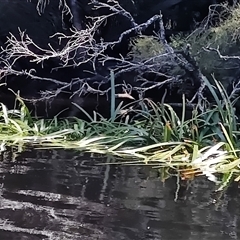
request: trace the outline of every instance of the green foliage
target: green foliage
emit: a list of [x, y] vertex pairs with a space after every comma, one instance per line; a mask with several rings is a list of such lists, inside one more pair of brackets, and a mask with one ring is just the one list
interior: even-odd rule
[[146, 36], [142, 35], [132, 40], [131, 45], [130, 43], [131, 48], [131, 52], [128, 54], [136, 61], [140, 61], [148, 59], [152, 57], [154, 57], [163, 53], [164, 53], [164, 46], [160, 43], [158, 39], [152, 36]]
[[[6, 145], [39, 145], [46, 148], [60, 148], [76, 149], [101, 154], [111, 154], [122, 160], [118, 163], [129, 164], [147, 164], [159, 168], [163, 168], [165, 172], [173, 172], [178, 173], [184, 178], [189, 178], [196, 175], [203, 174], [212, 180], [217, 181], [216, 174], [222, 173], [222, 178], [220, 188], [227, 186], [230, 179], [240, 180], [240, 171], [239, 166], [240, 162], [239, 153], [240, 145], [239, 141], [240, 135], [240, 129], [235, 117], [235, 110], [222, 85], [215, 80], [215, 86], [213, 86], [206, 80], [206, 85], [215, 99], [216, 105], [209, 107], [207, 102], [205, 103], [206, 111], [198, 113], [197, 109], [193, 110], [191, 119], [185, 119], [185, 97], [183, 96], [183, 105], [181, 117], [177, 115], [172, 106], [165, 104], [157, 104], [147, 99], [138, 102], [141, 107], [139, 110], [132, 110], [137, 119], [130, 121], [128, 116], [123, 121], [116, 122], [116, 116], [120, 114], [121, 110], [121, 106], [114, 108], [113, 115], [109, 120], [102, 118], [98, 121], [96, 117], [90, 117], [90, 122], [75, 118], [64, 119], [60, 120], [56, 118], [49, 120], [34, 120], [30, 115], [28, 110], [21, 99], [17, 97], [20, 104], [20, 110], [8, 110], [2, 103], [0, 113], [0, 133], [1, 151], [4, 151]], [[220, 96], [216, 93], [220, 91]]]
[[192, 54], [196, 59], [202, 71], [205, 75], [210, 76], [213, 72], [220, 80], [227, 76], [232, 76], [235, 69], [236, 71], [236, 64], [234, 60], [225, 60], [220, 58], [216, 52], [209, 51], [205, 48], [214, 48], [219, 50], [222, 55], [228, 55], [230, 56], [235, 55], [240, 55], [239, 45], [240, 29], [240, 5], [234, 8], [230, 7], [226, 4], [212, 6], [211, 10], [209, 15], [201, 25], [188, 36], [182, 35], [181, 34], [173, 37], [172, 42], [173, 47], [177, 48], [181, 48], [187, 44], [187, 43], [191, 45], [191, 50]]

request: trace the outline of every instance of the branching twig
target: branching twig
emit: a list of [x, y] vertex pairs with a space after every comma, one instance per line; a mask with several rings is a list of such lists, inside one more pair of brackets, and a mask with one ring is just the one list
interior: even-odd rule
[[240, 60], [240, 56], [234, 56], [222, 55], [219, 49], [219, 47], [215, 48], [207, 47], [203, 47], [204, 50], [210, 52], [208, 51], [216, 52], [221, 59], [226, 60], [230, 60], [235, 59]]
[[[118, 81], [115, 86], [118, 90], [115, 97], [122, 97], [132, 99], [131, 92], [136, 91], [140, 94], [155, 88], [159, 89], [177, 83], [181, 86], [180, 77], [176, 74], [168, 74], [166, 69], [173, 69], [177, 67], [182, 69], [193, 78], [192, 83], [197, 92], [189, 103], [191, 105], [197, 97], [199, 105], [203, 97], [203, 91], [205, 86], [204, 81], [204, 77], [194, 60], [191, 56], [189, 47], [181, 51], [175, 51], [166, 40], [162, 14], [151, 17], [147, 22], [138, 25], [131, 14], [127, 11], [115, 0], [109, 0], [105, 3], [97, 1], [91, 1], [95, 10], [102, 9], [106, 9], [107, 14], [95, 17], [90, 17], [91, 23], [84, 29], [80, 28], [72, 30], [72, 34], [68, 36], [62, 33], [57, 33], [53, 36], [59, 39], [59, 48], [55, 49], [50, 44], [44, 48], [39, 46], [24, 32], [19, 29], [19, 38], [11, 33], [8, 39], [6, 47], [1, 52], [2, 57], [0, 73], [0, 80], [11, 75], [25, 76], [29, 78], [56, 84], [57, 88], [53, 91], [48, 90], [41, 92], [41, 96], [38, 100], [49, 99], [55, 97], [64, 91], [69, 91], [70, 98], [85, 96], [87, 94], [105, 95], [108, 96], [111, 89], [107, 70], [106, 75], [99, 78], [97, 84], [94, 78], [83, 79], [80, 75], [78, 79], [69, 79], [65, 81], [60, 81], [56, 79], [40, 77], [34, 69], [28, 69], [16, 70], [15, 66], [21, 58], [33, 64], [40, 64], [44, 69], [44, 63], [48, 60], [57, 59], [59, 63], [59, 68], [65, 68], [71, 66], [76, 67], [88, 63], [93, 65], [93, 71], [97, 72], [96, 63], [104, 64], [109, 61], [116, 63], [112, 68], [114, 71], [115, 77]], [[159, 22], [159, 41], [164, 47], [164, 51], [159, 55], [150, 57], [146, 59], [135, 61], [122, 57], [112, 57], [106, 56], [106, 50], [110, 49], [133, 36], [139, 36], [154, 22]], [[113, 15], [119, 16], [120, 15], [129, 20], [129, 28], [118, 36], [117, 40], [108, 42], [104, 41], [97, 42], [94, 37], [96, 33]], [[74, 17], [69, 6], [67, 5], [65, 0], [58, 1], [62, 7], [63, 14], [70, 14], [71, 19]], [[44, 10], [48, 0], [39, 0], [37, 8], [40, 15]], [[159, 81], [151, 81], [144, 77], [144, 73], [151, 73], [163, 80]], [[127, 81], [121, 77], [126, 73], [136, 73], [136, 78]]]

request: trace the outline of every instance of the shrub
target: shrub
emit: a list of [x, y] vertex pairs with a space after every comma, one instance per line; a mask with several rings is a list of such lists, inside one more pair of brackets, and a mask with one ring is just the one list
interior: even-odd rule
[[187, 36], [181, 35], [174, 36], [172, 39], [172, 45], [176, 48], [180, 48], [187, 43], [191, 45], [191, 50], [197, 61], [201, 70], [205, 75], [210, 76], [212, 73], [226, 86], [224, 79], [233, 76], [235, 71], [238, 64], [234, 58], [231, 58], [227, 60], [219, 56], [216, 51], [209, 50], [210, 48], [214, 49], [218, 49], [222, 55], [233, 56], [240, 55], [239, 45], [240, 29], [240, 5], [233, 7], [231, 7], [226, 4], [214, 5], [210, 6], [209, 14], [206, 18], [200, 25], [197, 29]]
[[164, 48], [163, 46], [156, 37], [150, 36], [146, 36], [142, 35], [133, 39], [130, 45], [131, 49], [132, 48], [129, 54], [135, 61], [140, 61], [148, 59], [152, 57], [154, 57], [163, 53], [164, 52]]

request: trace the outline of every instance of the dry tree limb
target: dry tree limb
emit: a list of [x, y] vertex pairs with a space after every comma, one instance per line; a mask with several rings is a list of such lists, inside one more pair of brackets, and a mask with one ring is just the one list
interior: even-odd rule
[[94, 6], [95, 10], [97, 10], [101, 8], [107, 8], [112, 12], [121, 15], [125, 17], [130, 21], [132, 29], [133, 28], [138, 26], [138, 25], [135, 21], [131, 14], [127, 11], [120, 5], [118, 1], [114, 0], [108, 0], [107, 3], [105, 3], [97, 1], [92, 1], [93, 4], [94, 2]]
[[236, 60], [234, 59], [240, 60], [240, 56], [234, 56], [236, 55], [231, 56], [227, 55], [222, 55], [219, 49], [219, 47], [215, 48], [209, 47], [203, 47], [204, 50], [210, 52], [210, 51], [212, 52], [216, 52], [218, 55], [220, 59], [227, 60], [234, 60], [232, 59]]
[[[199, 87], [194, 97], [191, 99], [190, 104], [197, 99], [199, 104], [203, 98], [204, 82], [204, 77], [193, 58], [192, 59], [188, 46], [185, 50], [179, 51], [175, 51], [166, 40], [162, 14], [151, 17], [147, 22], [141, 24], [137, 24], [131, 14], [121, 7], [116, 0], [110, 0], [105, 3], [101, 3], [97, 1], [91, 1], [94, 5], [95, 9], [104, 8], [111, 10], [109, 14], [91, 18], [93, 23], [85, 29], [77, 30], [73, 30], [71, 36], [64, 35], [63, 33], [56, 33], [53, 37], [59, 38], [59, 43], [66, 42], [64, 46], [60, 49], [54, 49], [50, 44], [46, 50], [38, 46], [26, 33], [19, 30], [20, 40], [15, 36], [11, 34], [8, 39], [6, 48], [2, 49], [1, 53], [4, 57], [3, 66], [0, 72], [0, 79], [10, 75], [24, 75], [32, 79], [48, 81], [56, 84], [59, 87], [54, 91], [48, 91], [42, 92], [41, 100], [55, 97], [60, 93], [68, 89], [72, 90], [75, 87], [72, 93], [71, 98], [75, 95], [79, 96], [83, 96], [88, 93], [108, 96], [108, 93], [111, 89], [109, 85], [109, 80], [107, 76], [105, 82], [99, 81], [96, 89], [92, 78], [84, 79], [80, 77], [69, 82], [62, 82], [55, 79], [38, 77], [34, 70], [24, 70], [18, 71], [14, 69], [14, 65], [19, 59], [23, 58], [27, 59], [32, 63], [44, 65], [45, 61], [51, 59], [58, 59], [61, 63], [59, 68], [76, 67], [88, 63], [93, 64], [94, 71], [96, 69], [95, 64], [97, 61], [103, 64], [108, 61], [114, 61], [120, 63], [113, 67], [116, 79], [126, 72], [136, 72], [138, 77], [136, 81], [124, 83], [124, 81], [116, 83], [116, 87], [123, 89], [122, 92], [116, 92], [117, 96], [124, 96], [128, 98], [132, 97], [130, 92], [135, 91], [143, 93], [154, 88], [159, 88], [176, 83], [181, 84], [179, 76], [168, 76], [163, 70], [165, 67], [174, 68], [178, 66], [193, 76], [193, 84]], [[117, 58], [106, 56], [105, 50], [115, 46], [130, 36], [139, 36], [154, 22], [159, 22], [159, 32], [158, 34], [159, 40], [164, 47], [164, 52], [156, 56], [137, 62], [121, 57]], [[129, 29], [121, 33], [116, 41], [108, 42], [97, 42], [94, 38], [95, 33], [102, 25], [104, 21], [114, 15], [121, 15], [129, 20]], [[165, 76], [165, 80], [160, 82], [150, 81], [142, 77], [145, 72], [153, 72], [159, 76]], [[39, 12], [43, 11], [47, 3], [47, 0], [39, 0]], [[66, 4], [65, 0], [59, 2], [65, 6], [64, 11], [72, 14], [70, 8]], [[104, 90], [101, 89], [104, 85]]]

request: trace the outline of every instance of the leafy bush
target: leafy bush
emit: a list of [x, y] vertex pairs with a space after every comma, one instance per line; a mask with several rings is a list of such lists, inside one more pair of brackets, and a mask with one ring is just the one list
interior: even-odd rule
[[218, 53], [215, 51], [211, 51], [210, 48], [219, 50], [219, 52], [223, 55], [233, 56], [240, 55], [239, 43], [240, 33], [240, 4], [233, 8], [229, 6], [225, 3], [220, 5], [212, 5], [210, 8], [209, 14], [206, 18], [197, 29], [187, 36], [181, 35], [174, 36], [172, 39], [172, 45], [176, 48], [180, 48], [186, 44], [190, 44], [192, 53], [195, 57], [198, 63], [200, 68], [205, 75], [209, 76], [213, 73], [220, 81], [222, 78], [222, 83], [225, 85], [224, 79], [227, 77], [232, 77], [235, 71], [238, 64], [234, 58], [227, 60], [219, 57]]
[[128, 54], [136, 61], [140, 61], [145, 60], [150, 58], [161, 54], [164, 53], [164, 48], [163, 46], [156, 37], [150, 36], [145, 36], [143, 35], [133, 39], [130, 45], [131, 49], [132, 48], [130, 53]]

